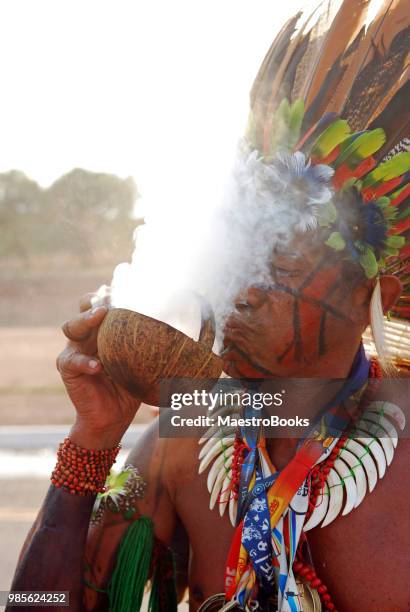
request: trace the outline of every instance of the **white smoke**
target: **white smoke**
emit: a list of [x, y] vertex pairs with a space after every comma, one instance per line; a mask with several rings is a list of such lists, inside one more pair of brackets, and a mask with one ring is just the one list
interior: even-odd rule
[[[311, 166], [302, 153], [278, 156], [273, 163], [266, 164], [256, 150], [249, 149], [244, 140], [238, 148], [238, 154], [228, 182], [223, 200], [214, 217], [210, 239], [205, 246], [202, 266], [203, 292], [213, 306], [220, 338], [225, 321], [234, 308], [235, 299], [251, 285], [272, 283], [272, 259], [275, 246], [289, 244], [296, 235], [316, 228], [323, 210], [332, 198], [329, 182], [334, 170], [324, 165]], [[203, 265], [208, 256], [209, 265]]]
[[[201, 202], [197, 187], [192, 193], [191, 201], [196, 203], [179, 215], [171, 214], [164, 218], [163, 209], [160, 216], [149, 218], [146, 226], [138, 229], [135, 249], [131, 264], [121, 264], [115, 271], [112, 286], [112, 301], [114, 306], [128, 308], [170, 323], [196, 339], [199, 333], [200, 309], [194, 293], [202, 294], [209, 302], [215, 315], [219, 341], [226, 319], [234, 308], [237, 296], [251, 285], [271, 282], [271, 260], [275, 245], [289, 242], [298, 233], [316, 228], [322, 207], [332, 198], [329, 183], [333, 170], [327, 166], [310, 166], [302, 153], [278, 157], [274, 163], [266, 164], [256, 151], [251, 151], [244, 140], [239, 145], [233, 167], [227, 178], [223, 194], [213, 214], [204, 215], [205, 202]], [[201, 215], [196, 215], [197, 210], [202, 211]]]
[[162, 166], [158, 166], [158, 191], [151, 191], [150, 201], [145, 201], [145, 225], [138, 227], [135, 237], [135, 247], [131, 263], [122, 263], [116, 268], [112, 282], [111, 300], [114, 307], [127, 308], [167, 322], [195, 339], [199, 336], [200, 320], [200, 304], [193, 293], [202, 291], [203, 264], [198, 268], [199, 253], [206, 242], [210, 247], [209, 257], [213, 258], [210, 236], [211, 218], [220, 196], [222, 177], [227, 175], [226, 159], [232, 159], [232, 153], [226, 150], [234, 148], [227, 143], [206, 165], [202, 163], [193, 167], [191, 160], [181, 159], [177, 174], [174, 169], [178, 161], [173, 159], [167, 174]]

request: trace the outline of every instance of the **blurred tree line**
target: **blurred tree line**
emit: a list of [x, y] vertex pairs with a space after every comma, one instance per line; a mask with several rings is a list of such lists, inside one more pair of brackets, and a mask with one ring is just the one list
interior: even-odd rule
[[90, 172], [82, 169], [74, 169], [57, 180], [45, 190], [21, 172], [15, 170], [0, 175], [0, 257], [19, 261], [28, 266], [37, 258], [50, 260], [53, 256], [68, 256], [75, 264], [116, 263], [129, 258], [132, 251], [132, 238], [135, 228], [141, 221], [136, 219], [133, 213], [138, 194], [134, 180], [130, 177], [125, 179], [110, 174]]

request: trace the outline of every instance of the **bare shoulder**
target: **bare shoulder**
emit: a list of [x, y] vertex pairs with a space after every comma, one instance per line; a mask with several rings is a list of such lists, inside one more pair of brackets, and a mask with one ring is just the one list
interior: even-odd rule
[[[161, 491], [166, 492], [170, 499], [174, 498], [178, 484], [183, 480], [193, 478], [197, 473], [196, 465], [192, 458], [198, 455], [198, 441], [203, 430], [199, 430], [191, 434], [190, 430], [184, 430], [170, 429], [169, 425], [171, 413], [167, 410], [163, 410], [159, 416], [145, 431], [136, 442], [128, 458], [127, 462], [138, 468], [147, 483], [147, 492], [146, 501], [150, 504], [155, 504]], [[148, 509], [151, 513], [155, 508], [151, 506]]]

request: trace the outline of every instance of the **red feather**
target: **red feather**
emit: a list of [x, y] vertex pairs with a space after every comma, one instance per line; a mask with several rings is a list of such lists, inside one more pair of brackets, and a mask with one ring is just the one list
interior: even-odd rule
[[406, 199], [406, 197], [410, 195], [410, 182], [399, 194], [396, 198], [391, 200], [391, 205], [396, 206]]
[[410, 228], [410, 217], [396, 224], [389, 232], [390, 235], [394, 235], [403, 233], [404, 232], [408, 229]]
[[403, 182], [403, 175], [378, 185], [369, 187], [363, 190], [362, 193], [365, 201], [375, 200], [396, 188]]
[[355, 168], [349, 168], [345, 163], [337, 169], [333, 178], [333, 184], [336, 189], [340, 189], [346, 181], [352, 178], [360, 179], [360, 178], [372, 170], [376, 165], [376, 161], [373, 157], [369, 157], [364, 160]]
[[405, 259], [408, 257], [410, 257], [410, 244], [406, 245], [400, 250], [400, 259]]
[[325, 157], [324, 158], [320, 158], [312, 156], [311, 158], [311, 162], [313, 165], [320, 164], [325, 164], [329, 165], [334, 161], [336, 160], [339, 155], [340, 151], [340, 145], [338, 145]]

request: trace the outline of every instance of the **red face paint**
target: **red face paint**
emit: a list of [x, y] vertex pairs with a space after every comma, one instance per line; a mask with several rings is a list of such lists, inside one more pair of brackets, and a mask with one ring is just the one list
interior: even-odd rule
[[326, 331], [334, 318], [343, 319], [345, 314], [330, 301], [341, 277], [341, 265], [327, 266], [323, 259], [319, 264], [309, 270], [299, 271], [293, 262], [286, 268], [281, 268], [273, 274], [274, 282], [267, 287], [260, 288], [252, 287], [238, 302], [239, 312], [235, 312], [227, 321], [224, 344], [227, 349], [224, 355], [225, 369], [232, 376], [250, 377], [254, 378], [294, 373], [298, 369], [318, 358], [326, 349]]

